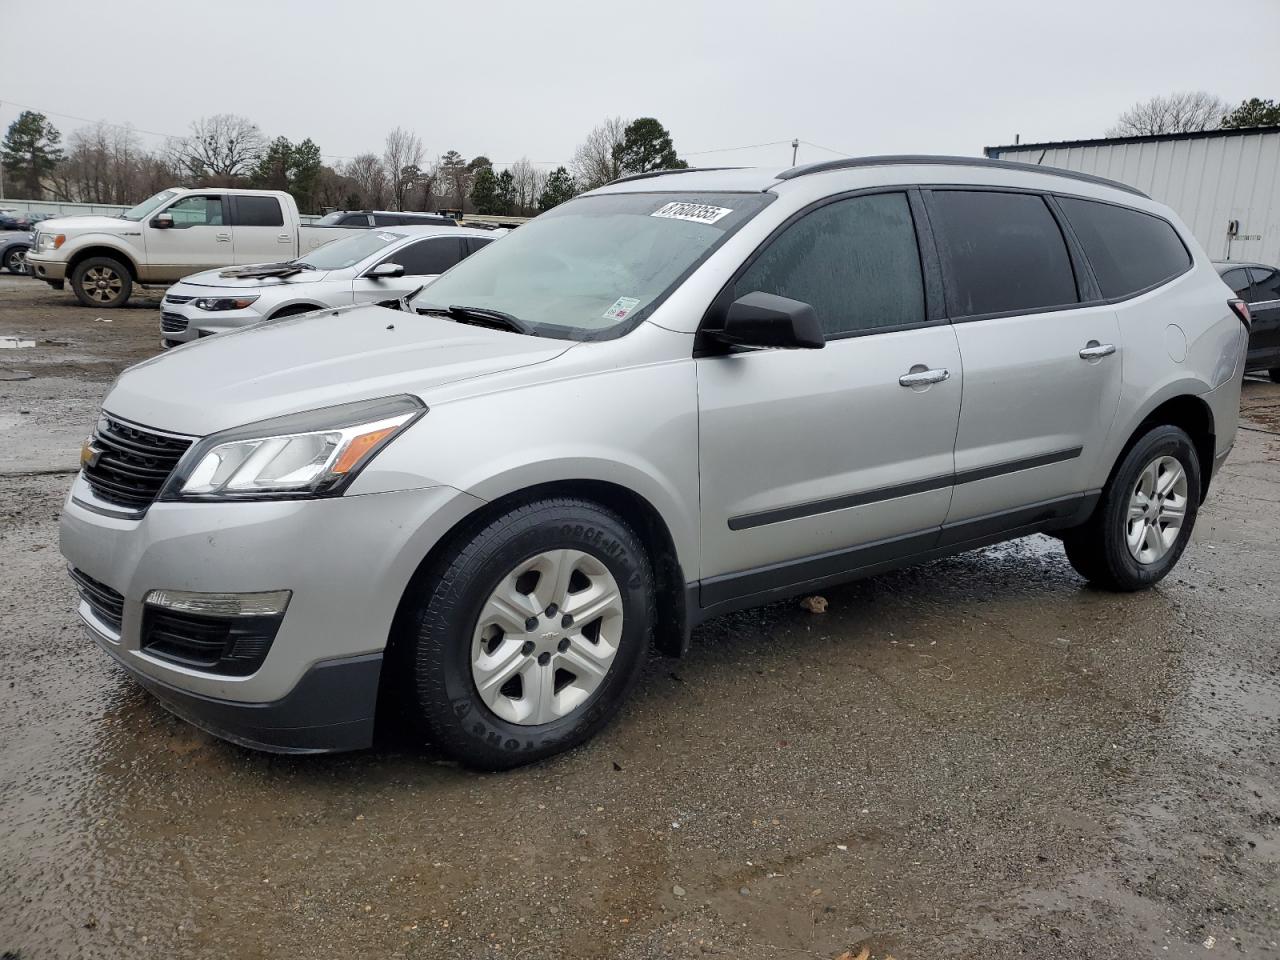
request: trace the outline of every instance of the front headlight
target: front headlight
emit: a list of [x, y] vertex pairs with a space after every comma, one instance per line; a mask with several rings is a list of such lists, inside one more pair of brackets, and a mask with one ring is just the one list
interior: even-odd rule
[[258, 294], [253, 296], [234, 298], [204, 298], [196, 299], [193, 305], [198, 309], [211, 312], [243, 309], [248, 307], [258, 299]]
[[419, 400], [409, 395], [335, 406], [256, 423], [215, 434], [196, 443], [183, 458], [161, 493], [160, 500], [296, 499], [339, 495], [380, 450], [428, 410]]
[[62, 246], [66, 239], [65, 235], [61, 234], [41, 233], [37, 234], [36, 246], [38, 251], [56, 250]]

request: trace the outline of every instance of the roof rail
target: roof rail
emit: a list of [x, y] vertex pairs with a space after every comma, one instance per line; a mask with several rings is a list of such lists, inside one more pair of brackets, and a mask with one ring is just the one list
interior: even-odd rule
[[656, 170], [623, 176], [610, 181], [604, 185], [609, 185], [645, 179], [674, 174], [731, 170], [744, 168], [724, 166], [726, 167], [691, 167]]
[[777, 174], [779, 179], [788, 180], [807, 175], [835, 170], [874, 166], [895, 165], [947, 165], [1007, 169], [1052, 175], [1092, 183], [1117, 189], [1148, 199], [1147, 194], [1127, 184], [1094, 175], [1059, 168], [999, 159], [949, 156], [911, 155], [887, 155], [882, 156], [858, 157], [799, 165]]

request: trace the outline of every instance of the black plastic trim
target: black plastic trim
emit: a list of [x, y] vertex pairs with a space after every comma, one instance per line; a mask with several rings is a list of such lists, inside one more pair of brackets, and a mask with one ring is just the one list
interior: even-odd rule
[[948, 556], [1038, 532], [1069, 528], [1084, 522], [1095, 508], [1102, 492], [1095, 490], [1026, 505], [1018, 508], [835, 551], [710, 578], [688, 585], [690, 620], [695, 624], [722, 614], [778, 600], [816, 589]]
[[318, 753], [362, 749], [372, 745], [376, 704], [383, 654], [377, 653], [322, 661], [312, 666], [289, 693], [276, 701], [251, 703], [214, 698], [182, 689], [139, 671], [92, 630], [101, 647], [130, 675], [172, 713], [215, 736], [246, 747], [273, 753]]
[[779, 180], [788, 180], [807, 175], [837, 170], [890, 165], [960, 166], [993, 169], [1001, 169], [1043, 174], [1092, 183], [1150, 199], [1147, 194], [1127, 184], [1105, 178], [1070, 170], [1027, 163], [988, 158], [916, 155], [885, 155], [834, 160], [796, 166], [778, 174]]
[[733, 517], [728, 519], [728, 528], [735, 531], [826, 513], [982, 480], [1077, 458], [1082, 453], [1083, 447], [1075, 447], [1027, 458], [1023, 458], [890, 486]]
[[[610, 181], [603, 186], [605, 186], [671, 175], [690, 173], [709, 172], [743, 169], [743, 167], [724, 166], [720, 167], [689, 167], [657, 170], [623, 176]], [[727, 192], [725, 191], [707, 191], [711, 192]]]

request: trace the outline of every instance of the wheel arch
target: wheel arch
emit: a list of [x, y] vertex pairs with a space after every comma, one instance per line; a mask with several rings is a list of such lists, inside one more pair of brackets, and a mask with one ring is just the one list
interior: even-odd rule
[[1199, 499], [1202, 504], [1207, 494], [1212, 476], [1216, 439], [1214, 416], [1209, 404], [1196, 392], [1175, 392], [1162, 398], [1154, 398], [1142, 414], [1137, 424], [1117, 453], [1108, 476], [1108, 484], [1127, 453], [1152, 427], [1165, 424], [1179, 427], [1190, 436], [1195, 447], [1200, 469], [1200, 484]]
[[310, 301], [302, 301], [298, 302], [292, 302], [278, 307], [265, 317], [270, 320], [281, 319], [291, 316], [319, 310], [330, 309], [326, 305]]
[[131, 280], [135, 283], [139, 282], [138, 269], [136, 264], [131, 256], [118, 248], [102, 244], [91, 244], [75, 251], [67, 261], [66, 278], [70, 279], [74, 270], [87, 259], [95, 257], [107, 257], [120, 261], [130, 273]]

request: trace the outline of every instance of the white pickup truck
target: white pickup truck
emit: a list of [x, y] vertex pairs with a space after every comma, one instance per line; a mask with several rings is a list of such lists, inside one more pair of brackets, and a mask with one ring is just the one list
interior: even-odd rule
[[116, 217], [74, 217], [45, 220], [39, 224], [35, 245], [27, 256], [28, 273], [60, 290], [68, 280], [78, 300], [89, 307], [112, 308], [126, 304], [135, 285], [167, 285], [186, 276], [208, 269], [291, 259], [361, 227], [302, 225], [294, 199], [287, 192], [220, 188], [175, 188], [162, 191]]

